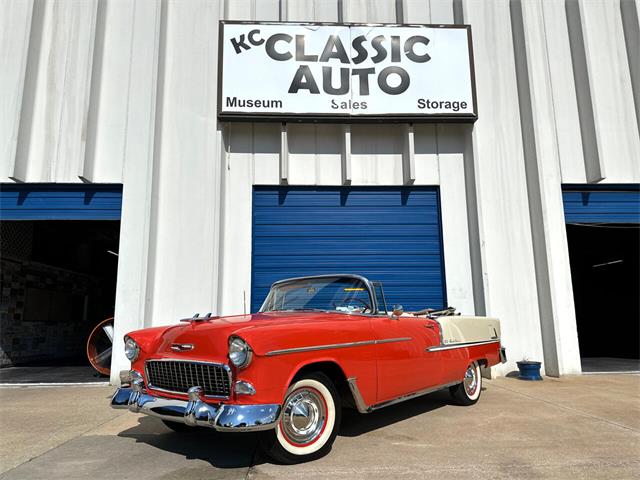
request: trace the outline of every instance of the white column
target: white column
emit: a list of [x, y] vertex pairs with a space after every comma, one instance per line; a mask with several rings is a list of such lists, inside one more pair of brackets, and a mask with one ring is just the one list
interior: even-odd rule
[[522, 72], [521, 87], [523, 91], [528, 88], [528, 98], [524, 100], [521, 94], [524, 127], [532, 138], [525, 146], [528, 187], [536, 268], [545, 364], [547, 374], [554, 375], [577, 373], [581, 371], [566, 230], [563, 206], [558, 138], [554, 112], [554, 98], [558, 92], [554, 92], [549, 62], [550, 53], [545, 32], [545, 14], [542, 0], [521, 2], [521, 15], [514, 15], [514, 27], [523, 38], [525, 51], [518, 50], [519, 57], [526, 60], [526, 71]]
[[475, 65], [483, 65], [476, 72], [479, 120], [474, 124], [472, 142], [477, 203], [480, 250], [482, 259], [484, 300], [487, 315], [498, 317], [501, 321], [503, 340], [509, 354], [509, 362], [496, 368], [502, 374], [515, 369], [515, 362], [524, 358], [542, 360], [543, 356], [532, 240], [522, 138], [521, 134], [509, 2], [503, 0], [491, 2], [465, 1], [463, 5], [464, 20], [473, 26]]
[[122, 92], [128, 99], [126, 112], [129, 138], [124, 153], [124, 181], [116, 295], [114, 340], [111, 370], [111, 382], [117, 384], [119, 371], [130, 367], [123, 351], [123, 334], [150, 325], [146, 303], [148, 280], [148, 255], [150, 235], [150, 215], [152, 202], [158, 198], [153, 195], [152, 182], [154, 163], [154, 143], [156, 108], [156, 97], [161, 18], [161, 3], [154, 0], [137, 0], [132, 17], [133, 31], [130, 68], [128, 72], [129, 86], [127, 91]]

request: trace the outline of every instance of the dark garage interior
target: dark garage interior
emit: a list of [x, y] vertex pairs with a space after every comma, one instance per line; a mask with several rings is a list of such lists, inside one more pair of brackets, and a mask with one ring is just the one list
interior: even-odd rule
[[640, 371], [640, 259], [639, 255], [640, 235], [640, 224], [567, 224], [567, 231], [579, 343], [584, 372], [623, 371]]
[[[117, 270], [117, 256], [120, 222], [87, 220], [78, 221], [58, 220], [39, 220], [35, 221], [3, 221], [0, 227], [1, 239], [0, 253], [2, 289], [0, 359], [0, 381], [4, 383], [45, 382], [80, 382], [101, 380], [88, 361], [86, 351], [87, 338], [95, 326], [104, 319], [113, 316]], [[108, 362], [110, 355], [110, 351], [101, 359]]]

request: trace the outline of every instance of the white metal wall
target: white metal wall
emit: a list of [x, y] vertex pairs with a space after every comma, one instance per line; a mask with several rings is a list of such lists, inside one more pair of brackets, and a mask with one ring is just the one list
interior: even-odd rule
[[[640, 183], [638, 3], [633, 0], [491, 0], [4, 0], [0, 14], [0, 182], [75, 182], [124, 183], [124, 195], [117, 295], [114, 375], [127, 364], [120, 352], [124, 332], [145, 326], [167, 324], [194, 312], [236, 313], [243, 310], [243, 292], [250, 293], [251, 189], [253, 184], [332, 185], [440, 185], [448, 297], [461, 311], [492, 314], [502, 318], [504, 339], [512, 359], [544, 359], [548, 374], [579, 373], [580, 367], [561, 193], [561, 183]], [[472, 24], [480, 118], [475, 125], [341, 125], [218, 124], [216, 117], [217, 27], [219, 19]], [[501, 374], [513, 368], [513, 362], [498, 370]]]

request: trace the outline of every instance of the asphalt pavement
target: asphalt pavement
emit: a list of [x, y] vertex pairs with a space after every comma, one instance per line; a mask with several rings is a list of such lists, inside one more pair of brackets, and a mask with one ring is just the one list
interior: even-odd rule
[[475, 406], [462, 407], [451, 404], [447, 392], [438, 392], [365, 415], [349, 412], [345, 414], [341, 431], [330, 454], [320, 460], [293, 466], [275, 465], [259, 453], [257, 434], [224, 434], [200, 428], [185, 434], [174, 433], [155, 419], [108, 407], [113, 387], [97, 386], [0, 388], [0, 479], [137, 479], [261, 479], [296, 478], [365, 480], [398, 478], [497, 479], [537, 478], [640, 479], [640, 375], [584, 375], [529, 383], [508, 377], [486, 381], [480, 401]]

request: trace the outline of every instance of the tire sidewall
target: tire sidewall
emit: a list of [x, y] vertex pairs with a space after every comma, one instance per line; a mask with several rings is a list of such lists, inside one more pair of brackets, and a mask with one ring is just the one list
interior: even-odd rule
[[482, 387], [482, 377], [479, 363], [474, 362], [474, 363], [470, 365], [474, 370], [476, 378], [477, 385], [475, 391], [473, 395], [469, 395], [463, 385], [462, 388], [464, 394], [470, 402], [476, 402], [479, 398], [481, 393]]
[[336, 408], [335, 401], [332, 394], [325, 384], [314, 378], [305, 378], [295, 382], [288, 391], [284, 404], [286, 404], [288, 398], [298, 390], [306, 387], [316, 390], [322, 396], [326, 406], [326, 415], [325, 424], [322, 432], [318, 438], [311, 444], [304, 446], [296, 446], [287, 441], [281, 427], [281, 422], [278, 422], [276, 429], [276, 438], [280, 446], [289, 453], [297, 457], [300, 456], [310, 455], [322, 449], [330, 438], [334, 431], [336, 416]]
[[301, 463], [319, 458], [325, 455], [329, 452], [338, 432], [341, 421], [341, 408], [340, 397], [335, 387], [329, 378], [322, 373], [318, 372], [294, 380], [283, 401], [283, 409], [287, 400], [295, 391], [305, 387], [314, 389], [322, 396], [326, 405], [327, 413], [324, 430], [313, 443], [302, 447], [298, 447], [288, 442], [284, 437], [279, 421], [277, 427], [266, 432], [262, 440], [263, 450], [267, 455], [278, 462], [289, 464]]

